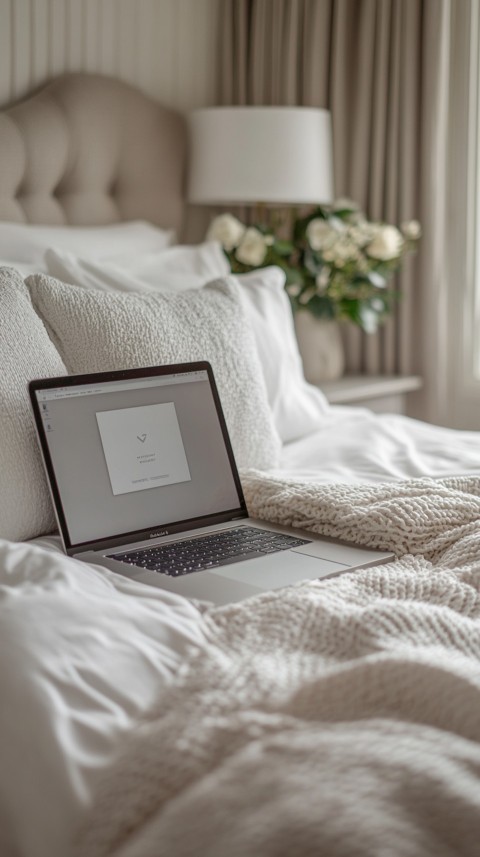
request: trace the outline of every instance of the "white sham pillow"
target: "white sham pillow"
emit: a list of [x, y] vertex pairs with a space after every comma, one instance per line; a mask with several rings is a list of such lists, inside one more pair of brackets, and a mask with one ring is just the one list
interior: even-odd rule
[[229, 264], [219, 242], [212, 241], [196, 245], [176, 245], [159, 252], [140, 254], [119, 255], [107, 260], [87, 259], [70, 252], [53, 247], [46, 251], [44, 259], [45, 267], [48, 274], [64, 282], [90, 289], [106, 291], [140, 292], [152, 289], [172, 291], [180, 291], [201, 286], [213, 279], [230, 273]]
[[305, 380], [294, 327], [291, 305], [285, 289], [285, 274], [280, 268], [272, 266], [237, 276], [248, 306], [248, 312], [265, 380], [268, 398], [276, 428], [283, 443], [291, 442], [317, 431], [330, 407], [323, 393]]
[[238, 283], [231, 277], [212, 282], [204, 288], [175, 294], [149, 291], [142, 294], [107, 293], [70, 286], [41, 274], [36, 274], [27, 279], [33, 303], [71, 373], [85, 373], [204, 360], [212, 364], [231, 440], [238, 466], [267, 469], [277, 466], [282, 444], [274, 426], [255, 343]]
[[28, 382], [34, 378], [66, 375], [66, 367], [51, 341], [44, 325], [33, 308], [28, 291], [20, 275], [10, 268], [0, 268], [0, 524], [0, 538], [20, 540], [51, 532], [56, 526], [52, 506], [37, 442], [28, 396]]
[[0, 805], [2, 854], [48, 857], [70, 854], [74, 835], [82, 812], [93, 801], [96, 783], [121, 749], [123, 737], [152, 705], [158, 704], [190, 650], [205, 645], [204, 623], [198, 610], [183, 597], [140, 584], [103, 569], [99, 569], [31, 544], [14, 544], [0, 539], [0, 601], [3, 609], [0, 625]]
[[165, 230], [143, 221], [133, 221], [102, 226], [90, 227], [62, 226], [42, 226], [29, 224], [0, 222], [0, 258], [7, 259], [12, 266], [16, 263], [36, 264], [42, 267], [45, 251], [52, 246], [64, 251], [69, 251], [90, 258], [100, 259], [121, 255], [147, 253], [161, 250], [170, 245], [175, 239], [174, 230]]

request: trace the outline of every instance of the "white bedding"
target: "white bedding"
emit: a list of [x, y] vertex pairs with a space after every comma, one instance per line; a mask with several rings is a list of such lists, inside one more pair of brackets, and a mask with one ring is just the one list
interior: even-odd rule
[[[0, 685], [3, 689], [0, 710], [0, 857], [69, 857], [69, 842], [84, 808], [90, 805], [104, 772], [110, 770], [127, 736], [148, 709], [161, 706], [164, 695], [192, 650], [202, 650], [209, 642], [208, 626], [201, 611], [187, 601], [128, 581], [99, 568], [83, 566], [62, 556], [57, 537], [42, 537], [27, 545], [0, 541]], [[376, 483], [417, 477], [480, 474], [479, 434], [439, 428], [395, 415], [377, 415], [360, 408], [330, 407], [303, 385], [298, 373], [280, 383], [278, 352], [285, 349], [286, 335], [282, 330], [274, 349], [266, 343], [262, 366], [272, 390], [269, 402], [277, 401], [278, 428], [283, 438], [295, 435], [298, 421], [306, 428], [304, 436], [284, 445], [279, 467], [271, 474], [278, 479], [291, 478], [310, 483]], [[265, 307], [258, 306], [258, 337], [265, 337], [274, 307], [282, 312], [275, 283], [266, 281], [251, 288], [257, 304], [264, 288]]]
[[[123, 738], [148, 708], [161, 704], [162, 694], [178, 672], [186, 653], [204, 645], [208, 637], [202, 615], [187, 602], [131, 582], [105, 571], [82, 566], [57, 554], [62, 550], [57, 536], [39, 538], [29, 545], [10, 546], [4, 542], [0, 548], [2, 616], [0, 639], [0, 679], [8, 706], [3, 708], [0, 747], [4, 774], [0, 779], [0, 798], [20, 839], [21, 854], [30, 857], [67, 857], [69, 839], [85, 807], [89, 805], [103, 773], [108, 771], [123, 746]], [[370, 482], [449, 473], [480, 472], [480, 458], [477, 435], [441, 429], [394, 415], [379, 417], [364, 409], [331, 407], [319, 431], [284, 447], [281, 466], [273, 475], [320, 482]], [[42, 800], [42, 785], [48, 777], [47, 802]], [[24, 759], [29, 755], [29, 766], [17, 765], [17, 757]], [[16, 675], [16, 663], [22, 663], [20, 684]], [[28, 827], [21, 824], [23, 815], [29, 819]]]
[[317, 431], [283, 447], [280, 466], [276, 474], [287, 478], [299, 478], [309, 481], [359, 483], [398, 480], [428, 476], [438, 478], [451, 475], [480, 474], [480, 445], [478, 432], [458, 431], [432, 425], [396, 414], [379, 415], [363, 408], [333, 406], [322, 416], [321, 425]]
[[[91, 805], [98, 786], [121, 752], [125, 738], [148, 709], [161, 706], [162, 697], [192, 647], [202, 647], [209, 638], [201, 613], [185, 601], [96, 569], [82, 566], [59, 555], [59, 539], [44, 537], [31, 546], [3, 543], [0, 549], [2, 620], [0, 627], [0, 677], [3, 701], [0, 720], [0, 756], [3, 760], [0, 781], [0, 804], [6, 819], [2, 823], [4, 842], [2, 857], [18, 856], [10, 847], [13, 841], [21, 857], [69, 857], [69, 843], [86, 807]], [[351, 467], [355, 461], [366, 481], [378, 482], [387, 470], [386, 451], [393, 444], [400, 450], [399, 434], [394, 432], [395, 425], [405, 431], [409, 421], [394, 417], [371, 421], [368, 413], [334, 408], [328, 428], [284, 449], [282, 473], [313, 480], [312, 462], [322, 481], [333, 481], [341, 477], [352, 482]], [[435, 471], [432, 451], [443, 443], [442, 467], [447, 468], [449, 455], [452, 472], [463, 469], [453, 458], [449, 433], [420, 425], [412, 426], [417, 442], [406, 445], [388, 471], [396, 479], [418, 469]], [[361, 423], [375, 442], [370, 455], [353, 452], [352, 430]], [[467, 458], [479, 470], [473, 435], [463, 436]], [[323, 452], [329, 443], [328, 462]]]

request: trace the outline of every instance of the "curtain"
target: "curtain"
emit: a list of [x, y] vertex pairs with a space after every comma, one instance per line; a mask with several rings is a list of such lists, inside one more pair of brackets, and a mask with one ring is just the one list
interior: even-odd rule
[[445, 285], [441, 265], [446, 213], [445, 199], [448, 119], [449, 43], [451, 0], [225, 0], [221, 5], [219, 103], [238, 105], [299, 105], [329, 108], [333, 118], [335, 196], [346, 196], [358, 202], [369, 218], [397, 224], [415, 217], [421, 220], [424, 233], [418, 257], [406, 259], [394, 287], [401, 293], [394, 313], [376, 335], [366, 336], [350, 324], [346, 332], [347, 371], [386, 374], [422, 373], [426, 387], [417, 413], [427, 419], [438, 419], [438, 399], [441, 394], [441, 339]]

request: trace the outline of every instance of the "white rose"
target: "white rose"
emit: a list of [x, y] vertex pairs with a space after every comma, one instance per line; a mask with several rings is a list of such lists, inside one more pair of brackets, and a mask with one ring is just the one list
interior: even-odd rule
[[229, 213], [225, 213], [214, 218], [210, 225], [206, 236], [207, 240], [214, 240], [219, 241], [227, 252], [231, 251], [239, 245], [245, 232], [245, 226], [235, 217]]
[[355, 244], [347, 237], [341, 239], [334, 245], [333, 250], [335, 254], [337, 259], [340, 258], [345, 262], [356, 258], [357, 254], [357, 248]]
[[251, 266], [258, 266], [262, 264], [265, 258], [267, 250], [267, 244], [264, 236], [259, 230], [254, 227], [249, 227], [245, 231], [241, 242], [236, 251], [236, 258], [243, 264]]
[[335, 260], [335, 254], [332, 248], [327, 250], [322, 253], [323, 257], [325, 261], [333, 263]]
[[383, 261], [388, 261], [397, 258], [401, 252], [403, 244], [403, 238], [399, 230], [393, 226], [388, 225], [379, 227], [375, 236], [369, 245], [367, 246], [366, 251], [370, 257]]
[[412, 221], [405, 222], [401, 224], [401, 231], [407, 240], [418, 240], [421, 236], [421, 227], [420, 223], [416, 220], [410, 220]]
[[358, 253], [356, 245], [346, 236], [337, 237], [337, 240], [333, 242], [323, 251], [322, 256], [324, 261], [330, 263], [339, 268], [343, 268], [347, 262], [358, 259]]
[[320, 251], [330, 244], [334, 232], [328, 222], [322, 218], [314, 218], [308, 225], [306, 231], [306, 237], [311, 248], [315, 251]]
[[376, 234], [378, 228], [364, 219], [359, 219], [354, 225], [349, 227], [347, 231], [348, 237], [359, 247], [363, 247], [372, 241]]

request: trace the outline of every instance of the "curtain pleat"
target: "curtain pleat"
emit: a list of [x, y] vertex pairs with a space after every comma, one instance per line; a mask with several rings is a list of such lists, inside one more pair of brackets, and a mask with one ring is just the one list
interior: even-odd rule
[[[328, 108], [332, 114], [336, 195], [352, 197], [371, 218], [397, 224], [409, 219], [431, 217], [433, 189], [421, 175], [425, 153], [425, 128], [423, 122], [427, 80], [445, 57], [439, 54], [442, 30], [447, 24], [448, 0], [270, 0], [224, 0], [221, 52], [222, 82], [219, 93], [221, 104], [301, 105]], [[424, 368], [425, 352], [418, 348], [419, 274], [426, 264], [408, 258], [393, 286], [400, 296], [393, 314], [377, 334], [367, 337], [352, 325], [344, 326], [347, 371], [354, 372], [404, 374]], [[442, 118], [439, 85], [432, 85], [437, 99], [430, 112]], [[435, 46], [429, 45], [431, 68], [425, 69], [424, 52], [433, 33]], [[427, 137], [434, 132], [429, 126]]]
[[420, 216], [424, 226], [421, 253], [417, 313], [413, 315], [423, 375], [426, 379], [424, 410], [428, 418], [434, 421], [445, 419], [445, 410], [448, 406], [447, 372], [445, 343], [447, 339], [448, 317], [448, 267], [445, 260], [445, 244], [450, 231], [447, 191], [448, 157], [450, 134], [455, 132], [449, 125], [450, 69], [452, 46], [450, 35], [452, 12], [451, 0], [439, 0], [425, 3], [425, 12], [422, 24], [421, 79], [421, 169], [419, 177], [420, 191]]

